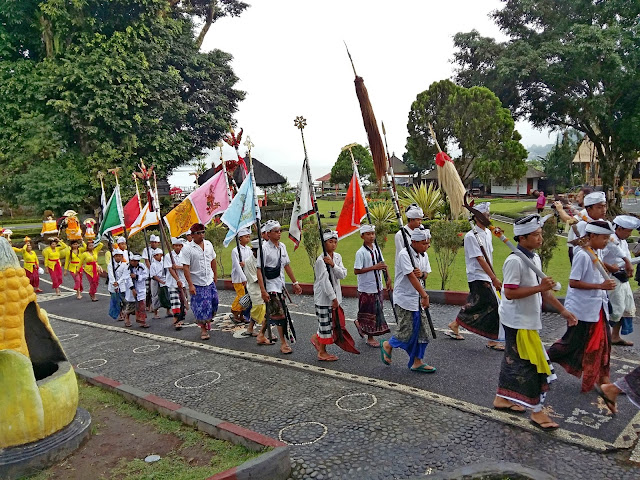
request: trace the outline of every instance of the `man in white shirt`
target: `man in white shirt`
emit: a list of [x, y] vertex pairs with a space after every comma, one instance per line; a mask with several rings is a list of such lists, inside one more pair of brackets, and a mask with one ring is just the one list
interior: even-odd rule
[[570, 250], [570, 261], [572, 262], [575, 255], [580, 248], [578, 241], [584, 234], [586, 225], [591, 222], [597, 220], [604, 220], [607, 209], [606, 196], [603, 191], [588, 193], [584, 198], [583, 203], [586, 208], [576, 215], [578, 222], [572, 225], [569, 231], [567, 240]]
[[[424, 216], [423, 210], [415, 203], [406, 207], [405, 213], [407, 220], [407, 224], [395, 234], [394, 238], [395, 248], [395, 259], [396, 261], [399, 254], [405, 246], [410, 244], [411, 233], [417, 228], [421, 226]], [[406, 245], [403, 237], [403, 229], [406, 235]]]
[[[367, 344], [372, 347], [378, 348], [380, 343], [373, 338], [391, 332], [385, 319], [383, 307], [383, 297], [382, 293], [384, 288], [381, 271], [389, 271], [381, 252], [375, 247], [375, 225], [363, 224], [360, 229], [360, 233], [364, 245], [356, 252], [354, 270], [357, 280], [359, 307], [355, 325], [361, 338], [367, 336]], [[386, 287], [391, 290], [390, 281]]]
[[113, 251], [113, 261], [108, 262], [107, 266], [108, 280], [108, 290], [110, 294], [109, 316], [115, 320], [123, 321], [122, 308], [125, 302], [124, 287], [122, 279], [123, 276], [128, 274], [129, 272], [127, 265], [123, 261], [123, 252], [119, 249]]
[[[141, 255], [145, 265], [148, 271], [150, 272], [154, 254], [153, 252], [157, 249], [161, 247], [160, 238], [159, 236], [152, 234], [149, 238], [149, 245], [145, 247]], [[149, 311], [153, 310], [153, 294], [154, 290], [152, 284], [152, 277], [150, 274], [147, 280], [147, 295], [146, 302], [147, 310]]]
[[633, 342], [627, 341], [621, 338], [621, 329], [626, 335], [633, 331], [632, 320], [635, 315], [635, 303], [629, 280], [633, 275], [633, 267], [631, 263], [631, 255], [627, 241], [633, 230], [639, 226], [639, 220], [635, 217], [627, 215], [620, 215], [615, 217], [613, 221], [615, 233], [605, 248], [602, 253], [602, 259], [606, 267], [612, 274], [612, 278], [616, 283], [616, 288], [608, 293], [611, 309], [609, 322], [612, 329], [611, 344], [621, 346], [633, 346]]
[[[560, 312], [570, 326], [577, 324], [577, 319], [555, 297], [552, 292], [555, 282], [550, 276], [540, 280], [519, 256], [510, 254], [505, 261], [503, 268], [503, 276], [502, 300], [499, 308], [500, 318], [505, 331], [505, 355], [501, 366], [498, 389], [493, 403], [494, 409], [517, 413], [521, 413], [531, 409], [531, 424], [545, 431], [560, 427], [542, 410], [549, 385], [556, 377], [539, 335], [542, 326], [541, 317], [543, 301]], [[534, 251], [543, 245], [542, 227], [544, 222], [538, 215], [531, 215], [517, 219], [514, 225], [514, 239], [518, 244], [518, 249], [541, 269], [540, 257]]]
[[205, 239], [205, 225], [196, 222], [191, 228], [193, 241], [185, 245], [182, 251], [183, 260], [183, 269], [191, 297], [191, 307], [197, 323], [201, 329], [201, 340], [208, 340], [211, 321], [217, 311], [219, 302], [216, 285], [217, 277], [216, 253], [211, 242]]
[[281, 343], [280, 350], [282, 354], [291, 354], [292, 350], [288, 343], [287, 339], [291, 342], [295, 341], [295, 333], [291, 319], [283, 294], [285, 288], [285, 271], [293, 284], [293, 294], [302, 294], [302, 289], [296, 280], [290, 264], [290, 260], [284, 244], [280, 242], [281, 228], [279, 222], [270, 219], [262, 227], [262, 231], [267, 233], [269, 241], [263, 243], [262, 250], [262, 264], [258, 263], [262, 270], [262, 276], [266, 293], [263, 297], [267, 305], [267, 316], [268, 322], [264, 322], [257, 339], [258, 345], [269, 345], [273, 343], [264, 336], [269, 323], [277, 325]]
[[311, 342], [318, 352], [318, 361], [337, 361], [338, 357], [327, 352], [326, 346], [333, 343], [333, 310], [338, 309], [342, 301], [342, 296], [340, 280], [347, 277], [347, 269], [343, 266], [341, 255], [335, 251], [338, 243], [338, 232], [328, 230], [323, 233], [323, 240], [327, 256], [319, 255], [314, 266], [314, 302], [316, 314], [318, 321], [318, 331], [311, 336]]
[[[161, 290], [166, 284], [166, 278], [163, 257], [163, 251], [161, 248], [157, 248], [152, 251], [152, 258], [149, 270], [149, 277], [151, 281], [151, 296], [152, 300], [151, 309], [155, 315], [151, 318], [159, 319], [158, 311], [162, 307], [161, 294]], [[167, 317], [171, 316], [169, 308], [167, 310]]]
[[237, 324], [244, 324], [243, 309], [240, 304], [240, 300], [246, 293], [245, 287], [247, 283], [247, 279], [243, 269], [244, 265], [244, 261], [253, 255], [250, 247], [248, 246], [251, 240], [251, 231], [248, 227], [239, 230], [237, 234], [238, 240], [238, 244], [232, 249], [231, 256], [232, 269], [231, 272], [231, 279], [236, 295], [231, 305], [232, 321]]
[[391, 365], [393, 348], [401, 348], [406, 351], [409, 356], [408, 366], [411, 371], [419, 373], [435, 373], [436, 368], [423, 362], [424, 355], [429, 341], [429, 324], [424, 309], [429, 307], [429, 297], [424, 288], [423, 282], [431, 271], [429, 261], [426, 252], [430, 245], [431, 236], [429, 230], [416, 228], [411, 234], [411, 247], [401, 250], [395, 265], [395, 287], [393, 299], [395, 305], [398, 322], [396, 332], [388, 341], [380, 341], [379, 347], [382, 361], [387, 365]]
[[184, 239], [172, 237], [171, 240], [172, 246], [172, 250], [165, 255], [164, 262], [166, 285], [169, 290], [169, 298], [174, 319], [173, 324], [175, 329], [179, 331], [182, 327], [186, 309], [188, 308], [186, 290], [187, 284], [183, 269], [181, 251], [185, 242]]
[[576, 326], [569, 326], [563, 337], [552, 345], [548, 350], [550, 361], [560, 364], [570, 374], [582, 379], [581, 392], [588, 392], [597, 384], [610, 383], [610, 334], [608, 322], [608, 299], [606, 291], [613, 290], [616, 285], [614, 281], [604, 279], [592, 260], [593, 251], [601, 250], [606, 246], [613, 232], [608, 222], [596, 220], [586, 225], [585, 246], [575, 252], [570, 275], [569, 285], [564, 304], [565, 308], [574, 313], [579, 321]]
[[[464, 241], [465, 260], [469, 291], [466, 304], [462, 307], [455, 320], [448, 325], [451, 331], [444, 333], [457, 341], [465, 339], [459, 333], [459, 327], [461, 326], [472, 332], [489, 339], [487, 348], [499, 351], [505, 350], [503, 344], [497, 341], [500, 336], [500, 324], [498, 312], [498, 303], [496, 291], [500, 290], [502, 286], [493, 269], [493, 251], [491, 230], [483, 227], [481, 223], [473, 217], [473, 228], [465, 234]], [[490, 210], [490, 202], [476, 204], [474, 208], [483, 215], [489, 216]]]

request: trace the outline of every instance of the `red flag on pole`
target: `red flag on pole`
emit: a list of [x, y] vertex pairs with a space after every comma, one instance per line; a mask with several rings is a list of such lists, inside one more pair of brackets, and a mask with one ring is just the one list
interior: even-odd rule
[[[125, 225], [128, 231], [129, 231], [132, 225], [141, 213], [140, 202], [137, 194], [135, 194], [127, 203], [123, 208], [124, 217], [125, 221]], [[121, 228], [117, 230], [112, 232], [113, 235], [120, 235], [123, 233], [123, 229]]]
[[343, 238], [359, 230], [362, 220], [366, 215], [366, 210], [363, 197], [362, 198], [361, 190], [357, 175], [354, 173], [347, 192], [337, 225], [336, 229], [338, 233], [339, 239]]

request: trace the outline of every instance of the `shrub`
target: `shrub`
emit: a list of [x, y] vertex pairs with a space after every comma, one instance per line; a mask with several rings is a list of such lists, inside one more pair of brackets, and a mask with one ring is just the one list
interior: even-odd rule
[[[205, 231], [205, 239], [210, 241], [217, 253], [223, 249], [223, 241], [228, 231], [227, 227], [220, 222], [215, 221], [208, 224]], [[224, 266], [222, 262], [222, 255], [218, 254], [217, 256], [217, 263], [219, 267], [219, 277], [224, 277], [225, 273], [224, 270]], [[235, 241], [231, 245], [235, 246]]]
[[[436, 254], [435, 257], [438, 270], [441, 276], [441, 290], [446, 290], [446, 287], [452, 273], [452, 266], [459, 249], [463, 244], [463, 238], [461, 232], [470, 230], [468, 222], [458, 221], [453, 222], [444, 220], [437, 220], [430, 223], [431, 236], [431, 244]], [[466, 230], [464, 225], [466, 222]]]
[[556, 248], [558, 242], [557, 233], [557, 220], [554, 215], [545, 222], [543, 229], [543, 244], [538, 253], [541, 260], [543, 271], [547, 269], [552, 258], [554, 249]]
[[388, 237], [388, 235], [393, 228], [392, 228], [396, 219], [395, 212], [391, 201], [377, 201], [369, 204], [369, 211], [371, 218], [371, 220], [376, 229], [376, 240], [381, 250], [383, 250], [386, 244]]
[[322, 246], [320, 240], [319, 231], [315, 214], [303, 220], [301, 236], [301, 242], [308, 256], [309, 261], [312, 268], [313, 269], [316, 260], [320, 253]]
[[429, 219], [433, 219], [439, 216], [443, 213], [444, 203], [441, 191], [434, 183], [430, 183], [428, 187], [424, 184], [418, 186], [414, 186], [408, 189], [403, 190], [400, 198], [400, 202], [403, 207], [405, 207], [413, 203], [418, 204], [423, 211], [425, 216]]

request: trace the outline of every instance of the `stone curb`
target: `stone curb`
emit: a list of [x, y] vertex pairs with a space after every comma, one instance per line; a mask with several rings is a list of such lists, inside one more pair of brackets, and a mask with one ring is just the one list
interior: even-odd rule
[[191, 409], [112, 379], [81, 369], [75, 368], [76, 375], [91, 384], [119, 394], [128, 400], [136, 403], [146, 409], [157, 412], [164, 416], [195, 427], [213, 437], [243, 446], [254, 451], [262, 451], [266, 446], [273, 449], [259, 456], [242, 464], [208, 478], [207, 480], [284, 480], [288, 478], [291, 470], [290, 455], [290, 447], [286, 444], [275, 439]]
[[[430, 298], [430, 302], [434, 303], [450, 305], [457, 305], [461, 306], [466, 304], [468, 292], [440, 290], [426, 290]], [[342, 295], [346, 298], [357, 298], [357, 286], [351, 285], [342, 285]], [[219, 290], [234, 290], [233, 285], [231, 281], [227, 279], [217, 281], [216, 285]], [[300, 283], [303, 295], [314, 295], [313, 289], [314, 285], [309, 283]], [[544, 312], [560, 313], [544, 304], [543, 309]], [[564, 297], [557, 297], [560, 302], [564, 305]], [[388, 299], [386, 291], [383, 296]], [[291, 283], [286, 285], [291, 289]]]

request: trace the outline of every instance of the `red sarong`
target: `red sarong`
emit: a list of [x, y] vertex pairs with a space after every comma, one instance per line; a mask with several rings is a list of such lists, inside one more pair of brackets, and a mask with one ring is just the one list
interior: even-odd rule
[[52, 288], [55, 289], [59, 288], [62, 283], [63, 279], [63, 274], [60, 262], [59, 260], [51, 260], [56, 263], [54, 269], [48, 268], [52, 283]]

